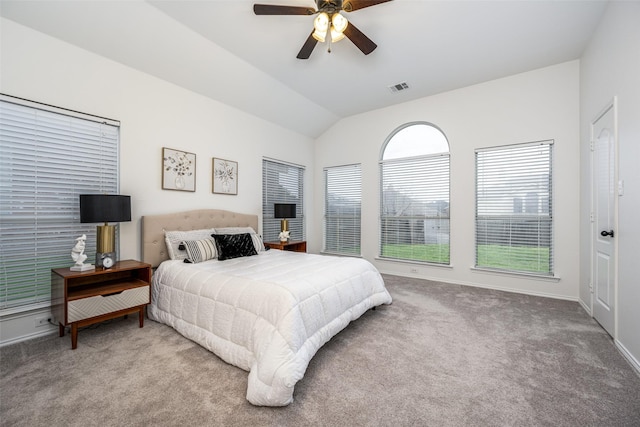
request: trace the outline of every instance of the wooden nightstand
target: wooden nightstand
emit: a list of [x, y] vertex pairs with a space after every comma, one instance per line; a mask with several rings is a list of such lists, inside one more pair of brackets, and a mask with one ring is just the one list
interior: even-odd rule
[[306, 252], [306, 241], [294, 241], [282, 242], [279, 241], [275, 242], [264, 242], [265, 246], [274, 249], [284, 250], [298, 252]]
[[52, 312], [59, 324], [59, 333], [60, 337], [64, 336], [65, 326], [71, 325], [71, 333], [72, 349], [77, 349], [77, 340], [78, 328], [133, 313], [138, 313], [139, 319], [139, 327], [143, 328], [144, 316], [144, 307], [150, 303], [151, 275], [151, 265], [133, 260], [118, 261], [113, 267], [109, 269], [98, 267], [94, 270], [82, 272], [72, 271], [68, 268], [53, 269], [51, 273], [52, 295]]

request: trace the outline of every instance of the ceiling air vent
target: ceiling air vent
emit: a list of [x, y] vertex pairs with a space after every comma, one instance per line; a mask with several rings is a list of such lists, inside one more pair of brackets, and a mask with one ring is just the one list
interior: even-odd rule
[[402, 82], [397, 84], [389, 86], [390, 91], [394, 93], [397, 92], [409, 89], [409, 87], [407, 83], [406, 82]]

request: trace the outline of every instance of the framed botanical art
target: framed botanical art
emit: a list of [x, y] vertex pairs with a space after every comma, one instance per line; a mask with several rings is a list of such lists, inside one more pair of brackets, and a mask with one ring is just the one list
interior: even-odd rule
[[238, 183], [238, 162], [215, 158], [213, 158], [212, 175], [212, 185], [213, 193], [235, 195], [237, 195]]
[[185, 152], [168, 148], [163, 148], [162, 188], [163, 189], [195, 192], [196, 154]]

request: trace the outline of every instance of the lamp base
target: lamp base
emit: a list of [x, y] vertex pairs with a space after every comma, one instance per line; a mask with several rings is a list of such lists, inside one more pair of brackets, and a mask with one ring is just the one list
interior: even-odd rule
[[96, 251], [102, 253], [115, 252], [115, 226], [106, 224], [104, 225], [97, 226], [96, 231]]
[[116, 261], [115, 244], [115, 226], [109, 225], [105, 223], [105, 225], [97, 226], [96, 251], [96, 261], [95, 265], [98, 267], [110, 268]]
[[288, 220], [286, 219], [281, 219], [281, 232], [284, 232], [289, 231], [288, 226]]

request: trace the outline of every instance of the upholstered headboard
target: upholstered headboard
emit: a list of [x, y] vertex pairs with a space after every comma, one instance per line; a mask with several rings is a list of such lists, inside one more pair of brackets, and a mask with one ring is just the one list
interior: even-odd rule
[[164, 236], [165, 231], [171, 231], [178, 230], [182, 231], [221, 227], [243, 227], [250, 226], [258, 233], [258, 216], [256, 215], [238, 213], [224, 210], [207, 209], [203, 210], [196, 210], [167, 214], [142, 216], [142, 257], [144, 262], [156, 267], [163, 261], [169, 259]]

